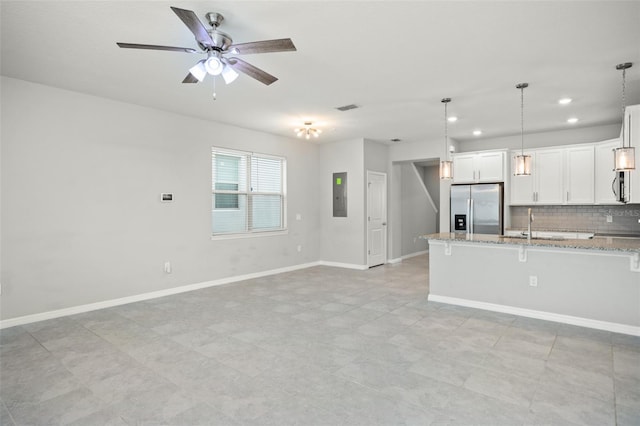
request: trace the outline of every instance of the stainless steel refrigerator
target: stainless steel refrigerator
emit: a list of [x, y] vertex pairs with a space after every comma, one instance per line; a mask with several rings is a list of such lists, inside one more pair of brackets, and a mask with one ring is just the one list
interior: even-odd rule
[[451, 232], [474, 234], [492, 234], [503, 235], [503, 183], [490, 184], [451, 185], [450, 208], [450, 212], [451, 216], [450, 221]]

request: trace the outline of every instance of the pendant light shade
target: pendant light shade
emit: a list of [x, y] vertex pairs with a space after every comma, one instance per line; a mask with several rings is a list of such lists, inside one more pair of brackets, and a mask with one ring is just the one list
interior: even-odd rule
[[524, 152], [524, 89], [528, 87], [528, 83], [521, 83], [515, 87], [521, 91], [521, 154], [515, 157], [514, 176], [530, 176], [532, 172], [532, 159], [530, 155], [525, 155]]
[[[635, 148], [631, 146], [630, 134], [625, 132], [625, 94], [626, 70], [632, 66], [632, 63], [624, 63], [616, 66], [616, 70], [622, 70], [622, 147], [614, 149], [614, 171], [628, 171], [635, 170]], [[626, 147], [625, 144], [626, 139], [629, 139], [629, 143]]]
[[615, 171], [628, 171], [635, 170], [635, 147], [619, 147], [614, 150], [614, 159]]
[[517, 155], [515, 158], [515, 165], [514, 176], [527, 176], [531, 175], [532, 164], [532, 160], [530, 155]]
[[440, 178], [443, 179], [452, 179], [453, 177], [453, 165], [452, 161], [444, 160], [440, 162]]
[[445, 125], [445, 135], [444, 139], [445, 145], [445, 151], [443, 157], [443, 159], [440, 163], [440, 179], [453, 179], [453, 163], [448, 159], [449, 155], [448, 130], [448, 117], [447, 106], [451, 99], [452, 98], [443, 98], [440, 102], [444, 103], [445, 109], [445, 115], [444, 119]]

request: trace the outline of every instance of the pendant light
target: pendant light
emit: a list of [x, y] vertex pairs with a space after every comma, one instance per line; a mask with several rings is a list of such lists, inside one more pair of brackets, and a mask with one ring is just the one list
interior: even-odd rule
[[524, 152], [524, 89], [528, 87], [528, 83], [521, 83], [515, 86], [521, 91], [521, 155], [516, 155], [515, 160], [514, 176], [530, 176], [531, 174], [532, 163], [530, 155], [525, 155]]
[[445, 109], [445, 135], [444, 139], [445, 145], [445, 150], [444, 154], [443, 159], [440, 163], [440, 179], [453, 179], [453, 166], [452, 161], [448, 160], [449, 154], [448, 131], [448, 122], [447, 105], [451, 100], [451, 98], [443, 98], [440, 102], [444, 103]]
[[[635, 148], [631, 146], [631, 141], [630, 134], [625, 134], [625, 90], [626, 70], [632, 66], [632, 63], [623, 63], [616, 66], [616, 70], [622, 70], [622, 147], [614, 148], [614, 171], [628, 171], [635, 170]], [[625, 139], [629, 140], [629, 146], [625, 146]]]

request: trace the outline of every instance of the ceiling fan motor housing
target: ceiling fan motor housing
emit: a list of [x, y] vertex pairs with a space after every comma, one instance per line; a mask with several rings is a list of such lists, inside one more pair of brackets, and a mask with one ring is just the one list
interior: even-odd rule
[[223, 32], [214, 29], [208, 32], [213, 42], [211, 46], [207, 46], [200, 43], [198, 43], [203, 51], [207, 51], [212, 49], [219, 51], [226, 51], [232, 45], [233, 41], [231, 37], [227, 34]]

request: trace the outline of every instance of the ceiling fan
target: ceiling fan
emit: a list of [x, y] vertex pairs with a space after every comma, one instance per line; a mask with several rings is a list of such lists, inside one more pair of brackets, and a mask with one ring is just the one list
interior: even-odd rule
[[260, 69], [237, 57], [227, 57], [228, 54], [236, 55], [290, 51], [297, 51], [290, 38], [234, 44], [232, 38], [227, 34], [217, 29], [224, 19], [221, 14], [212, 12], [205, 14], [212, 29], [207, 29], [193, 11], [172, 7], [171, 8], [194, 35], [201, 52], [191, 48], [116, 42], [119, 47], [126, 48], [173, 51], [189, 53], [205, 53], [208, 57], [199, 61], [191, 68], [182, 83], [195, 83], [200, 82], [209, 74], [215, 76], [221, 75], [227, 85], [233, 82], [238, 76], [237, 70], [267, 85], [271, 84], [277, 81], [276, 77]]

